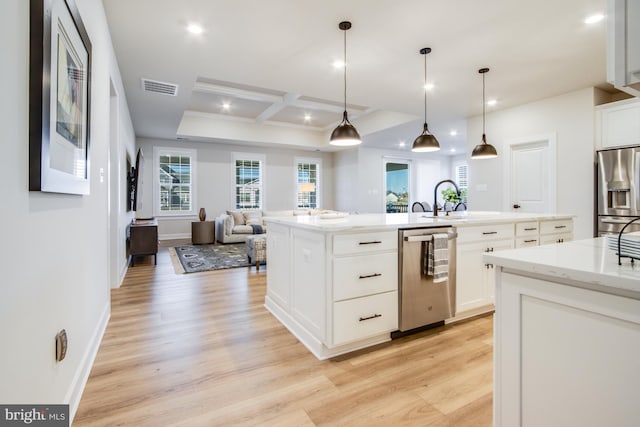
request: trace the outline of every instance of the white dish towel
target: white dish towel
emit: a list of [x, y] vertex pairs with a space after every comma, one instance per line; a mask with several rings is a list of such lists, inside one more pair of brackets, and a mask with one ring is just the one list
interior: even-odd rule
[[445, 282], [448, 278], [449, 263], [448, 254], [448, 235], [443, 233], [438, 233], [432, 235], [432, 240], [428, 242], [428, 266], [427, 273], [433, 276], [433, 282], [438, 283]]

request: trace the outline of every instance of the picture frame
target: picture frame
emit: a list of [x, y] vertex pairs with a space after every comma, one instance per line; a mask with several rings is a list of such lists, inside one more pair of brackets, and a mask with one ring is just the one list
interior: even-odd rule
[[30, 0], [30, 7], [29, 146], [29, 190], [47, 192], [86, 195], [90, 193], [90, 158], [91, 56], [91, 43], [76, 6], [74, 0]]

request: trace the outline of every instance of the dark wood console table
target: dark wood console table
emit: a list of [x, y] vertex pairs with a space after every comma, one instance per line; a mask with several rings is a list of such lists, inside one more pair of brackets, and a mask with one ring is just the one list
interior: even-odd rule
[[158, 226], [157, 221], [154, 217], [149, 219], [136, 219], [132, 221], [128, 228], [129, 254], [131, 257], [131, 266], [134, 266], [135, 256], [144, 255], [154, 255], [154, 265], [157, 265], [158, 239]]

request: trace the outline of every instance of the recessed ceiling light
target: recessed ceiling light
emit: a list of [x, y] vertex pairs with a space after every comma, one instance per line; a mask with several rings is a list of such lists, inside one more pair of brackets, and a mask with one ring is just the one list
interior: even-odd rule
[[345, 65], [345, 63], [343, 61], [339, 60], [335, 60], [332, 65], [336, 69], [340, 69], [344, 67]]
[[187, 28], [187, 31], [191, 32], [190, 33], [198, 35], [198, 34], [202, 34], [204, 30], [203, 29], [200, 25], [196, 24], [189, 24]]
[[588, 24], [592, 24], [597, 23], [603, 20], [604, 19], [604, 15], [602, 14], [595, 14], [588, 17], [584, 20], [584, 23]]
[[304, 116], [304, 120], [305, 122], [309, 122], [311, 119], [311, 115], [309, 114], [305, 114]]
[[399, 147], [405, 147], [406, 145], [407, 144], [403, 141], [400, 141], [398, 144]]
[[433, 83], [428, 83], [422, 87], [428, 91], [429, 91], [433, 90], [435, 86], [434, 85]]
[[455, 148], [451, 148], [450, 151], [452, 153], [456, 152], [456, 149]]
[[487, 105], [490, 106], [495, 106], [497, 104], [497, 100], [495, 99], [490, 99], [487, 101]]
[[222, 105], [223, 110], [228, 111], [230, 108], [230, 103], [226, 102], [225, 101]]
[[458, 134], [456, 130], [451, 130], [450, 133], [451, 136], [456, 136]]

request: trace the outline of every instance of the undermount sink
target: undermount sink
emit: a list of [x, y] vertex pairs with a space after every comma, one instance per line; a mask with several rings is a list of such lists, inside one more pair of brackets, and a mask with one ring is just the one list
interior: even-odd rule
[[467, 217], [457, 216], [448, 216], [444, 215], [438, 216], [428, 215], [424, 215], [421, 217], [434, 220], [439, 221], [437, 220], [444, 221], [463, 221], [468, 219]]

